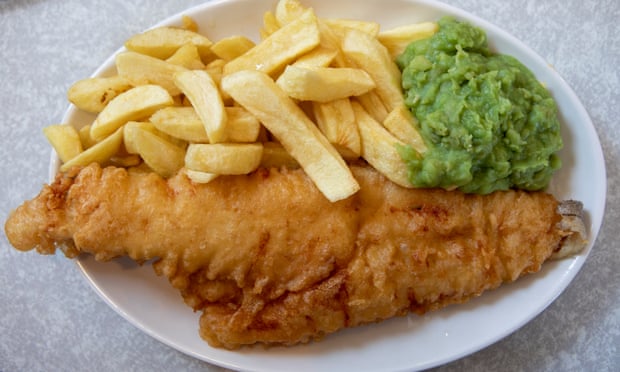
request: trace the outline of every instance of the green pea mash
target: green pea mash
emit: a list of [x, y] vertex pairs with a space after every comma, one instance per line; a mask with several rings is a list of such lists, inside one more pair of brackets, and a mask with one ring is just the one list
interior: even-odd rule
[[439, 30], [434, 36], [411, 43], [403, 54], [396, 61], [401, 71], [406, 104], [418, 120], [420, 132], [429, 149], [422, 156], [410, 147], [399, 148], [401, 155], [408, 165], [410, 182], [417, 187], [457, 188], [465, 192], [482, 194], [513, 188], [536, 190], [545, 188], [554, 172], [562, 165], [557, 153], [562, 147], [557, 107], [551, 95], [527, 68], [513, 57], [492, 53], [489, 49], [485, 32], [467, 23], [446, 16], [438, 21]]

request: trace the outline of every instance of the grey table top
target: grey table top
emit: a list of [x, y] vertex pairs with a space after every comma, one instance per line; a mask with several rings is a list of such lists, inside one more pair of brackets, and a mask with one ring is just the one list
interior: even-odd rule
[[[620, 149], [618, 119], [620, 115], [619, 77], [620, 53], [620, 2], [616, 0], [526, 0], [506, 1], [484, 0], [445, 0], [503, 28], [528, 45], [554, 66], [574, 90], [590, 114], [600, 137], [605, 156], [608, 175], [608, 194], [605, 220], [592, 252], [579, 274], [563, 294], [535, 319], [508, 337], [474, 354], [438, 368], [443, 371], [479, 371], [502, 370], [535, 371], [620, 370], [620, 256], [614, 232], [620, 222], [618, 207]], [[118, 48], [126, 38], [177, 12], [202, 2], [193, 0], [161, 1], [130, 1], [110, 0], [97, 2], [33, 0], [0, 0], [0, 77], [1, 147], [0, 209], [3, 222], [11, 209], [35, 195], [46, 180], [50, 149], [40, 130], [43, 126], [60, 121], [66, 106], [66, 90], [73, 82], [90, 75], [100, 63]], [[221, 369], [180, 353], [148, 336], [124, 320], [94, 293], [73, 262], [60, 255], [50, 256], [16, 252], [3, 237], [0, 252], [0, 371], [156, 371], [160, 370], [213, 371]]]

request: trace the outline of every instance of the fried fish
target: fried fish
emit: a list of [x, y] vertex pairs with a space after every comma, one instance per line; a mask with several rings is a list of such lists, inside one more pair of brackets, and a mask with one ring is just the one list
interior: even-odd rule
[[437, 189], [404, 189], [366, 165], [354, 165], [350, 167], [361, 188], [358, 194], [331, 204], [301, 169], [261, 169], [248, 175], [220, 177], [207, 184], [194, 183], [181, 173], [167, 180], [156, 175], [95, 164], [59, 175], [53, 184], [45, 186], [39, 195], [13, 211], [5, 225], [6, 236], [15, 248], [49, 254], [60, 248], [69, 258], [88, 253], [103, 261], [126, 255], [137, 261], [155, 260], [154, 269], [180, 291], [187, 305], [200, 312], [200, 335], [213, 346], [233, 349], [254, 343], [291, 345], [313, 340], [346, 327], [352, 327], [414, 312], [422, 313], [465, 301], [528, 273], [537, 272], [548, 258], [574, 253], [585, 245], [585, 232], [579, 216], [580, 203], [561, 203], [545, 192], [503, 191], [487, 195], [475, 195]]

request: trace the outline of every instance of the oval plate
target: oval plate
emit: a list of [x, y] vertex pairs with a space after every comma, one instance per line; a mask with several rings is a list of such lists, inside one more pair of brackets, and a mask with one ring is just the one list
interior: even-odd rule
[[[563, 167], [554, 177], [549, 190], [559, 199], [575, 199], [584, 202], [590, 244], [582, 254], [572, 258], [546, 264], [540, 272], [490, 292], [466, 304], [449, 307], [423, 316], [411, 315], [353, 329], [343, 330], [318, 342], [292, 347], [249, 347], [234, 351], [212, 348], [198, 336], [198, 315], [184, 304], [181, 297], [164, 278], [157, 277], [149, 265], [139, 266], [126, 259], [105, 263], [96, 262], [92, 257], [80, 258], [78, 265], [96, 292], [118, 313], [147, 334], [182, 352], [208, 362], [228, 368], [259, 371], [288, 371], [293, 366], [298, 371], [327, 371], [343, 369], [361, 371], [425, 369], [449, 362], [477, 351], [515, 331], [544, 310], [568, 285], [580, 269], [592, 248], [603, 219], [606, 193], [606, 178], [604, 161], [598, 137], [585, 109], [569, 86], [545, 61], [523, 44], [496, 26], [463, 11], [435, 1], [375, 0], [314, 1], [308, 0], [301, 3], [314, 8], [319, 17], [360, 19], [379, 22], [384, 29], [411, 23], [438, 19], [444, 15], [452, 15], [486, 29], [491, 47], [496, 51], [518, 57], [549, 89], [559, 105], [565, 147], [561, 153]], [[191, 16], [198, 24], [201, 32], [213, 40], [233, 35], [245, 35], [257, 41], [264, 11], [274, 9], [275, 0], [233, 0], [206, 3], [179, 13], [155, 25], [181, 25], [181, 15]], [[93, 121], [93, 116], [70, 107], [63, 122], [75, 124]], [[114, 56], [110, 56], [92, 76], [106, 76], [114, 73]], [[59, 161], [53, 153], [50, 165], [50, 178], [57, 172]]]

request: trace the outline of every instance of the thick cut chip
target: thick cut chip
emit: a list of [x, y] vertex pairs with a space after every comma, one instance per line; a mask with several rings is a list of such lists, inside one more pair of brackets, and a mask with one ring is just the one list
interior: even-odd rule
[[182, 15], [181, 19], [182, 23], [182, 27], [187, 30], [194, 32], [198, 32], [199, 28], [199, 27], [193, 18], [187, 15]]
[[208, 64], [205, 69], [206, 73], [207, 71], [215, 83], [219, 86], [221, 79], [223, 75], [223, 70], [224, 66], [226, 63], [226, 61], [222, 59], [216, 59]]
[[158, 129], [152, 122], [148, 121], [130, 121], [123, 126], [124, 130], [124, 140], [125, 150], [130, 154], [138, 154], [139, 152], [135, 144], [135, 143], [130, 142], [137, 137], [135, 137], [128, 133], [136, 128], [148, 131], [183, 149], [187, 148], [187, 141], [170, 135]]
[[234, 175], [247, 174], [257, 169], [261, 162], [263, 147], [261, 143], [243, 144], [235, 144], [228, 143], [224, 144], [192, 144], [188, 147], [185, 159], [185, 165], [187, 169], [210, 173], [226, 175]]
[[154, 113], [149, 120], [157, 129], [174, 137], [182, 139], [187, 141], [199, 143], [208, 143], [209, 139], [202, 121], [196, 112], [193, 107], [185, 107], [174, 106], [161, 109]]
[[234, 74], [225, 76], [222, 81], [222, 89], [226, 91], [242, 106], [252, 113], [278, 140], [284, 147], [299, 163], [318, 188], [328, 200], [335, 201], [347, 198], [359, 190], [359, 185], [345, 162], [339, 154], [315, 125], [285, 92], [281, 90], [269, 76], [258, 71], [241, 71]]
[[98, 77], [83, 79], [73, 84], [69, 89], [67, 94], [68, 100], [80, 109], [88, 112], [97, 113], [101, 112], [108, 103], [118, 95], [130, 89], [132, 86], [129, 80], [124, 77], [118, 75], [109, 77]]
[[173, 27], [158, 27], [132, 37], [125, 42], [125, 47], [129, 50], [154, 57], [160, 59], [166, 59], [173, 55], [178, 49], [187, 44], [192, 44], [196, 46], [201, 56], [207, 58], [210, 54], [210, 49], [212, 42], [205, 36], [189, 30]]
[[143, 122], [131, 121], [126, 123], [123, 127], [123, 140], [125, 151], [129, 154], [139, 154], [139, 152], [137, 140], [140, 136], [135, 133], [139, 130], [145, 130], [151, 132], [156, 133], [157, 131], [156, 127], [150, 122]]
[[303, 14], [306, 9], [298, 0], [280, 0], [277, 4], [275, 10], [275, 17], [279, 24], [283, 26], [299, 18]]
[[203, 69], [205, 66], [200, 57], [197, 47], [193, 44], [186, 44], [178, 49], [173, 55], [165, 61], [172, 64], [178, 65], [191, 70], [199, 69]]
[[227, 116], [225, 111], [223, 102], [219, 92], [218, 86], [207, 72], [198, 70], [194, 71], [187, 71], [176, 74], [174, 78], [176, 84], [190, 101], [204, 125], [210, 143], [215, 143], [227, 141], [226, 128]]
[[261, 126], [258, 119], [243, 107], [226, 107], [225, 109], [228, 118], [227, 127], [227, 136], [230, 142], [253, 142], [257, 141], [260, 131]]
[[219, 58], [228, 61], [232, 60], [247, 52], [249, 50], [255, 46], [255, 43], [251, 40], [244, 36], [236, 35], [224, 38], [216, 42], [211, 48], [212, 52]]
[[43, 129], [44, 134], [57, 153], [62, 162], [66, 162], [80, 154], [83, 150], [82, 144], [77, 130], [73, 126], [65, 124], [60, 124], [56, 125], [51, 125], [44, 128]]
[[[227, 62], [224, 60], [218, 58], [209, 63], [206, 67], [205, 70], [211, 77], [219, 88], [221, 84], [221, 79], [223, 75], [223, 70], [224, 66]], [[222, 100], [226, 104], [233, 104], [231, 98], [224, 92], [220, 88], [220, 93]]]
[[137, 153], [151, 169], [163, 177], [170, 177], [183, 167], [184, 162], [185, 150], [170, 142], [164, 138], [138, 125], [132, 126], [128, 124], [125, 128], [125, 146], [130, 153]]
[[377, 121], [381, 123], [386, 119], [389, 113], [386, 107], [381, 99], [375, 89], [363, 95], [357, 96], [356, 99], [373, 118]]
[[330, 26], [325, 23], [323, 19], [318, 19], [318, 24], [321, 42], [319, 47], [330, 50], [335, 50], [336, 54], [332, 62], [332, 66], [339, 67], [352, 67], [345, 58], [342, 52], [341, 47], [341, 40], [331, 28]]
[[130, 51], [119, 53], [115, 59], [116, 67], [119, 75], [129, 80], [133, 86], [150, 84], [159, 85], [166, 89], [170, 95], [175, 96], [181, 93], [179, 89], [174, 83], [174, 74], [180, 72], [188, 70], [185, 67], [171, 63], [146, 55]]
[[97, 143], [91, 136], [90, 134], [90, 130], [91, 124], [88, 124], [81, 128], [78, 132], [79, 136], [82, 146], [83, 149], [87, 149], [91, 147]]
[[322, 102], [327, 102], [335, 100], [363, 94], [368, 92], [374, 88], [375, 84], [371, 77], [364, 70], [351, 68], [332, 68], [326, 67], [308, 68], [304, 68], [288, 65], [276, 82], [290, 97], [300, 100]]
[[163, 107], [170, 106], [174, 103], [173, 99], [164, 88], [156, 85], [143, 85], [131, 89], [121, 94], [111, 101], [97, 117], [93, 123], [90, 130], [91, 137], [98, 142], [115, 131], [128, 121], [135, 120], [152, 115], [156, 111]]
[[106, 162], [119, 151], [120, 148], [123, 141], [123, 129], [119, 128], [111, 135], [81, 153], [62, 165], [60, 168], [61, 173], [67, 171], [74, 167], [83, 167], [95, 162], [101, 164]]
[[324, 19], [324, 22], [333, 30], [335, 34], [341, 38], [343, 38], [346, 32], [350, 29], [355, 29], [368, 34], [369, 35], [376, 38], [379, 33], [380, 26], [377, 22], [356, 20], [352, 19]]
[[185, 168], [183, 168], [182, 171], [190, 180], [196, 183], [200, 183], [202, 184], [211, 182], [213, 180], [219, 176], [219, 174], [198, 171], [192, 170]]
[[352, 104], [357, 120], [361, 138], [362, 148], [362, 157], [378, 171], [395, 183], [404, 187], [412, 187], [408, 177], [408, 167], [399, 154], [397, 146], [405, 146], [405, 143], [399, 140], [391, 134], [378, 122], [369, 115], [359, 103], [353, 102]]
[[328, 67], [334, 60], [338, 54], [338, 50], [320, 46], [303, 55], [293, 62], [292, 66], [304, 68]]
[[313, 102], [313, 110], [316, 121], [320, 129], [326, 137], [331, 143], [340, 145], [349, 149], [358, 156], [361, 154], [361, 147], [360, 138], [355, 116], [349, 98], [324, 103], [318, 102]]
[[[181, 107], [175, 106], [161, 109], [151, 116], [150, 120], [156, 128], [162, 132], [174, 137], [190, 142], [197, 143], [210, 143], [202, 121], [193, 107]], [[257, 141], [261, 128], [259, 120], [242, 107], [225, 107], [225, 111], [227, 116], [226, 136], [230, 142], [253, 142]]]
[[411, 145], [418, 153], [423, 154], [428, 149], [417, 128], [417, 121], [407, 107], [403, 105], [393, 110], [387, 116], [383, 123], [384, 127], [396, 137], [403, 142]]
[[224, 76], [242, 70], [254, 70], [263, 72], [269, 74], [279, 69], [299, 56], [315, 48], [320, 42], [320, 38], [316, 16], [312, 10], [308, 9], [301, 17], [279, 29], [267, 38], [245, 53], [237, 58], [227, 63], [224, 67]]
[[265, 39], [277, 31], [281, 27], [277, 20], [275, 16], [271, 11], [266, 11], [263, 16], [263, 28], [260, 30], [261, 38]]
[[380, 32], [377, 39], [386, 47], [393, 59], [394, 59], [405, 51], [406, 47], [412, 42], [430, 37], [438, 31], [438, 25], [434, 22], [423, 22], [421, 23], [411, 24]]
[[352, 62], [355, 66], [364, 70], [369, 73], [376, 84], [376, 91], [389, 112], [403, 104], [404, 100], [401, 87], [401, 75], [400, 71], [385, 47], [375, 38], [363, 32], [353, 29], [349, 29], [345, 35], [342, 44], [342, 50], [346, 58]]

